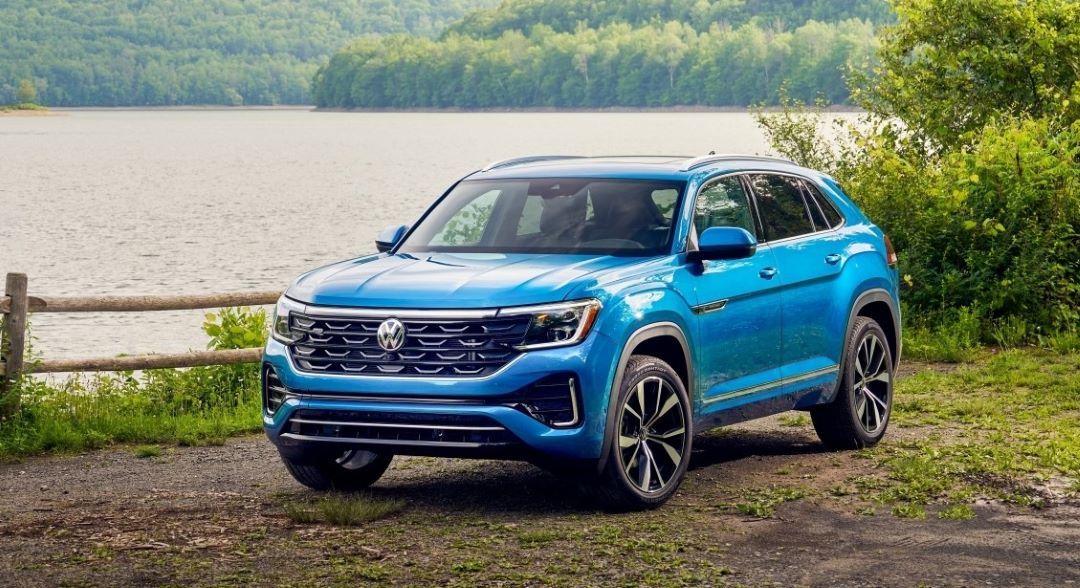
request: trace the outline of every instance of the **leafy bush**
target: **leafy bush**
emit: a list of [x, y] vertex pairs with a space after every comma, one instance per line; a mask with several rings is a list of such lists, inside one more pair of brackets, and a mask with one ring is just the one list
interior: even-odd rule
[[875, 74], [854, 74], [852, 94], [870, 113], [858, 123], [841, 128], [839, 140], [832, 140], [821, 113], [788, 100], [782, 113], [757, 115], [775, 150], [803, 164], [833, 173], [867, 214], [889, 234], [898, 251], [905, 290], [906, 320], [928, 356], [955, 355], [980, 341], [1012, 346], [1080, 330], [1080, 168], [1080, 113], [1075, 96], [1080, 90], [1077, 73], [1066, 65], [1080, 50], [1080, 6], [1063, 0], [1036, 0], [1020, 3], [998, 0], [897, 0], [899, 23], [884, 35]]

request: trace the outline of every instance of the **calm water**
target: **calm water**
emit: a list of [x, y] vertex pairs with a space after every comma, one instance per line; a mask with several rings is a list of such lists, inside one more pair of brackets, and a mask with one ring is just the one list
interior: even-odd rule
[[[270, 111], [68, 111], [53, 117], [0, 117], [0, 275], [15, 270], [29, 274], [31, 295], [165, 294], [284, 288], [295, 275], [315, 266], [373, 251], [372, 238], [383, 225], [412, 221], [448, 184], [491, 160], [523, 154], [550, 153], [616, 154], [647, 153], [765, 152], [766, 146], [750, 115], [727, 113], [617, 113], [365, 114], [278, 110]], [[205, 347], [200, 311], [146, 314], [40, 315], [31, 318], [38, 352], [49, 358], [178, 351]]]

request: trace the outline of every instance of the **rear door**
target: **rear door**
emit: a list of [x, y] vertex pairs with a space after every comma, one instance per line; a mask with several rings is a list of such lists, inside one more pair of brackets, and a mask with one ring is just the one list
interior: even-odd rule
[[756, 173], [747, 176], [757, 207], [765, 238], [776, 259], [777, 277], [782, 289], [782, 366], [780, 370], [786, 392], [791, 392], [834, 382], [838, 375], [839, 347], [835, 345], [837, 325], [842, 329], [847, 317], [838, 315], [841, 305], [836, 304], [833, 295], [835, 282], [839, 275], [844, 251], [842, 239], [828, 224], [825, 214], [808, 194], [804, 180], [795, 176], [769, 173]]

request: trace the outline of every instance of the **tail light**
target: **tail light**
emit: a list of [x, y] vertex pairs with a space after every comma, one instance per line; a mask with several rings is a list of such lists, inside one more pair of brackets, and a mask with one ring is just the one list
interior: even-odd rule
[[891, 267], [896, 267], [898, 262], [897, 254], [887, 234], [884, 238], [886, 249], [886, 256], [887, 264]]

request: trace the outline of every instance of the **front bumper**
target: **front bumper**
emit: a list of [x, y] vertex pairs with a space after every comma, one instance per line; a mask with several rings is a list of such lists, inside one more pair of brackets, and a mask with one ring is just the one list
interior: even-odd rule
[[[496, 373], [483, 377], [404, 377], [314, 373], [298, 370], [283, 344], [271, 339], [264, 353], [264, 365], [272, 368], [289, 395], [272, 416], [264, 411], [263, 420], [266, 433], [282, 453], [299, 457], [305, 452], [337, 447], [362, 447], [405, 454], [469, 457], [595, 459], [600, 456], [617, 347], [614, 341], [595, 329], [583, 343], [574, 346], [532, 351], [520, 355]], [[512, 395], [555, 374], [574, 375], [578, 415], [577, 424], [565, 427], [552, 426], [514, 405]]]

